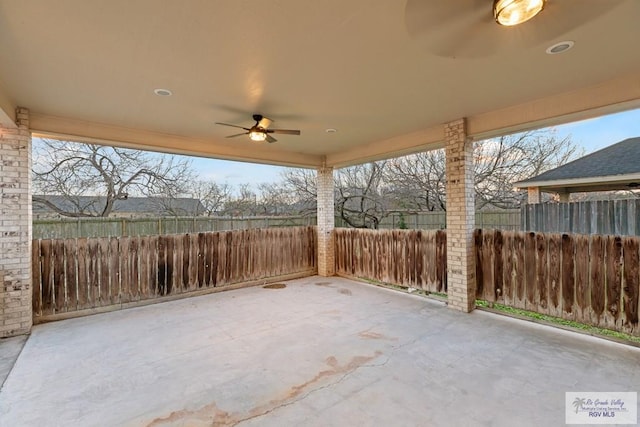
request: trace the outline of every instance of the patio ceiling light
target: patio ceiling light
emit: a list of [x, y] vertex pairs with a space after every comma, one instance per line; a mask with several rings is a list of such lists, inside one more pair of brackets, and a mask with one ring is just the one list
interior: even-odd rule
[[544, 8], [545, 0], [494, 0], [493, 12], [496, 22], [501, 25], [508, 26], [514, 26], [526, 22], [538, 14]]
[[574, 46], [574, 42], [572, 41], [561, 41], [563, 42], [556, 43], [546, 49], [546, 53], [552, 55], [562, 53], [570, 49]]
[[249, 136], [252, 141], [260, 142], [265, 141], [267, 136], [266, 132], [263, 131], [258, 129], [253, 129], [249, 132]]
[[154, 93], [159, 96], [171, 96], [172, 94], [172, 92], [170, 90], [162, 88], [157, 88], [159, 89], [154, 89]]

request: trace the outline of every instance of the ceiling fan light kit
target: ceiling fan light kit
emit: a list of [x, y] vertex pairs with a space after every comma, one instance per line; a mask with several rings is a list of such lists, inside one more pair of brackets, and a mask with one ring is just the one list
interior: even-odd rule
[[263, 131], [257, 130], [253, 130], [249, 132], [249, 136], [251, 140], [257, 142], [261, 142], [266, 140], [267, 134]]
[[543, 10], [545, 4], [545, 0], [494, 0], [494, 4], [493, 9], [494, 17], [497, 23], [504, 26], [512, 26], [521, 24], [531, 19]]
[[267, 129], [274, 121], [259, 114], [253, 114], [253, 119], [256, 123], [250, 128], [228, 123], [216, 122], [217, 125], [227, 126], [242, 129], [247, 132], [227, 136], [226, 138], [233, 138], [244, 135], [248, 135], [251, 140], [255, 142], [262, 142], [266, 140], [267, 142], [272, 143], [276, 142], [277, 140], [269, 134], [276, 134], [299, 135], [301, 134], [300, 130], [278, 129]]

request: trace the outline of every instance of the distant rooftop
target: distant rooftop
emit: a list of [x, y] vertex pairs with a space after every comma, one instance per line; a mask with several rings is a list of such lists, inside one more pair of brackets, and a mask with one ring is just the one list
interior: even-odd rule
[[[190, 198], [135, 197], [134, 197], [130, 197], [125, 200], [115, 200], [112, 214], [154, 214], [160, 216], [166, 215], [177, 216], [190, 216], [202, 214], [205, 210], [199, 199]], [[43, 198], [52, 203], [60, 209], [69, 212], [78, 212], [82, 211], [95, 213], [103, 210], [106, 202], [106, 198], [101, 196], [82, 196], [70, 197], [58, 195], [34, 195], [34, 198]], [[52, 209], [44, 204], [34, 200], [33, 205], [33, 214], [47, 214], [56, 213]]]
[[634, 188], [640, 183], [640, 137], [627, 139], [590, 154], [526, 180], [514, 183], [516, 187], [522, 188], [531, 187], [541, 187], [545, 189], [569, 189], [573, 192], [588, 191], [616, 190]]

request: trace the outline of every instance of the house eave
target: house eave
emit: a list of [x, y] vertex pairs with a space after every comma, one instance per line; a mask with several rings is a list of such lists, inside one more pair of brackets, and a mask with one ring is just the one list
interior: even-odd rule
[[540, 180], [522, 181], [514, 183], [515, 189], [523, 189], [537, 187], [544, 191], [549, 191], [565, 189], [565, 191], [570, 190], [574, 192], [583, 191], [587, 188], [595, 188], [590, 191], [604, 191], [603, 189], [615, 190], [630, 189], [629, 184], [634, 183], [640, 183], [640, 172], [629, 174], [577, 178], [550, 180]]

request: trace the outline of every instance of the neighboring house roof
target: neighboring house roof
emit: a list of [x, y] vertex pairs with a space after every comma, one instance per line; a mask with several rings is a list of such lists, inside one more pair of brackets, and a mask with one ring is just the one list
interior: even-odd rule
[[[205, 209], [200, 200], [192, 198], [173, 198], [151, 197], [130, 197], [123, 200], [115, 200], [112, 213], [119, 213], [142, 214], [154, 213], [158, 215], [168, 215], [187, 216], [198, 215], [204, 213]], [[106, 198], [101, 196], [83, 196], [71, 197], [55, 195], [34, 195], [34, 197], [44, 198], [62, 210], [76, 213], [83, 209], [93, 213], [101, 212], [105, 205]], [[33, 204], [33, 213], [54, 213], [53, 210], [44, 204], [34, 201]]]
[[636, 188], [640, 182], [640, 137], [627, 139], [556, 168], [526, 180], [514, 183], [517, 188], [539, 187], [543, 190], [572, 192], [618, 190]]

